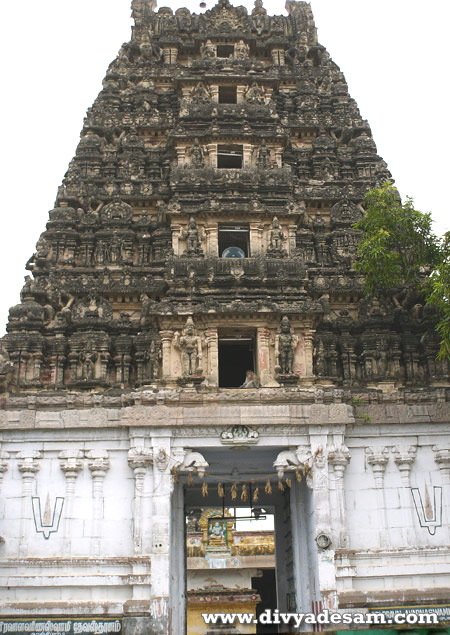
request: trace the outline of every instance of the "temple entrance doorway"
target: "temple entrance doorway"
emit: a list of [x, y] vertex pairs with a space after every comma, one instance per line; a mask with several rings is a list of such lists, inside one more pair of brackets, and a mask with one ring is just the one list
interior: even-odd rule
[[[291, 487], [280, 489], [273, 465], [280, 448], [212, 449], [198, 448], [210, 465], [203, 480], [196, 476], [192, 479], [184, 477], [177, 487], [183, 501], [182, 514], [177, 517], [183, 524], [183, 566], [179, 557], [177, 566], [178, 585], [182, 579], [185, 602], [184, 623], [186, 630], [179, 628], [178, 633], [189, 635], [209, 635], [225, 631], [220, 622], [207, 625], [201, 614], [228, 614], [232, 613], [251, 614], [253, 623], [228, 625], [227, 633], [246, 634], [283, 633], [296, 632], [292, 626], [259, 623], [259, 618], [263, 612], [278, 610], [282, 612], [311, 612], [312, 601], [316, 599], [317, 563], [311, 491], [303, 484], [290, 479]], [[181, 533], [175, 531], [173, 535], [178, 535], [178, 550]]]

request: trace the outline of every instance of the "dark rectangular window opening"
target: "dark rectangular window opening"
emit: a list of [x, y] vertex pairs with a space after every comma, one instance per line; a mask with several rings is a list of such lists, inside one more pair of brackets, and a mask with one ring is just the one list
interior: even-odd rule
[[217, 167], [221, 169], [242, 169], [243, 163], [243, 145], [218, 145], [217, 156]]
[[230, 56], [234, 56], [234, 52], [235, 50], [234, 45], [217, 45], [216, 49], [217, 53], [216, 54], [218, 58], [229, 58]]
[[237, 86], [225, 85], [227, 86], [219, 86], [219, 93], [218, 98], [219, 104], [237, 104]]
[[244, 225], [219, 225], [218, 234], [218, 249], [220, 258], [246, 258], [250, 257], [250, 242], [249, 240], [250, 234], [248, 225], [242, 224]]
[[219, 336], [219, 342], [218, 346], [219, 356], [219, 387], [228, 388], [238, 388], [245, 383], [247, 370], [255, 372], [255, 337], [251, 334], [238, 334], [234, 335], [227, 335]]

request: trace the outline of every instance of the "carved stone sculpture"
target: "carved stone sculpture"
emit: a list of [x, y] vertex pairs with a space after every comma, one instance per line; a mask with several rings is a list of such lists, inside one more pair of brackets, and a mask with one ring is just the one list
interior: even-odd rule
[[276, 364], [275, 368], [279, 376], [294, 376], [298, 378], [294, 371], [295, 357], [295, 351], [298, 344], [298, 337], [292, 332], [292, 328], [288, 317], [284, 316], [281, 321], [279, 332], [275, 339], [275, 356]]
[[199, 139], [195, 138], [194, 143], [189, 152], [192, 167], [197, 168], [204, 168], [205, 166], [204, 155], [203, 150], [199, 143]]
[[189, 378], [197, 376], [201, 376], [202, 370], [202, 351], [201, 338], [196, 334], [194, 322], [190, 316], [186, 322], [182, 335], [180, 336], [179, 332], [175, 332], [174, 337], [174, 347], [180, 350], [181, 355], [182, 377]]
[[199, 231], [194, 217], [191, 217], [188, 226], [187, 230], [183, 232], [183, 237], [186, 243], [186, 254], [191, 256], [196, 255], [203, 255], [203, 251], [201, 245], [201, 240]]

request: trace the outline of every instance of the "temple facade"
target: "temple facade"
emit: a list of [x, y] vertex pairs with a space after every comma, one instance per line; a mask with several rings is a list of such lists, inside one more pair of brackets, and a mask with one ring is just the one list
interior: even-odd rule
[[[237, 527], [227, 520], [231, 508], [244, 510], [249, 520], [266, 515], [274, 517], [272, 608], [291, 612], [354, 611], [439, 605], [443, 614], [450, 611], [450, 423], [448, 363], [435, 359], [440, 346], [432, 314], [413, 293], [400, 292], [392, 299], [365, 296], [361, 275], [354, 269], [359, 233], [353, 226], [363, 215], [364, 193], [391, 178], [385, 162], [378, 156], [370, 128], [348, 91], [344, 75], [319, 41], [309, 3], [287, 0], [287, 15], [270, 16], [259, 0], [251, 12], [223, 0], [202, 14], [156, 7], [154, 0], [132, 0], [133, 34], [108, 68], [100, 94], [86, 115], [79, 143], [31, 259], [20, 302], [10, 310], [6, 336], [0, 341], [0, 632], [43, 632], [38, 622], [50, 623], [49, 632], [105, 632], [154, 635], [212, 634], [225, 629], [201, 624], [200, 614], [209, 612], [208, 596], [222, 598], [230, 612], [258, 612], [259, 595], [253, 584], [263, 566], [228, 540]], [[186, 545], [186, 528], [194, 515], [202, 518], [205, 546], [200, 563]], [[196, 605], [195, 629], [187, 627], [187, 598]]]

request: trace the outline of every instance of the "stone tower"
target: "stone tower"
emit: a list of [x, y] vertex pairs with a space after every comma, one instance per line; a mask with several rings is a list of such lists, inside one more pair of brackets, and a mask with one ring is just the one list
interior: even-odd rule
[[[399, 296], [395, 304], [364, 296], [361, 277], [353, 268], [359, 235], [352, 225], [361, 218], [364, 193], [391, 177], [339, 69], [319, 42], [308, 3], [287, 0], [288, 16], [269, 16], [259, 0], [251, 13], [224, 0], [199, 16], [186, 9], [157, 8], [152, 0], [133, 0], [133, 35], [109, 67], [100, 94], [86, 115], [79, 144], [28, 267], [20, 304], [12, 308], [1, 351], [0, 472], [3, 482], [0, 558], [12, 580], [0, 605], [0, 616], [112, 620], [107, 627], [128, 633], [183, 634], [185, 621], [184, 506], [200, 504], [200, 483], [214, 484], [225, 474], [240, 485], [268, 476], [283, 483], [288, 472], [307, 475], [261, 500], [276, 514], [277, 608], [301, 611], [399, 604], [399, 589], [406, 604], [418, 604], [423, 548], [436, 547], [429, 558], [436, 567], [448, 551], [449, 476], [447, 363], [435, 361], [439, 345], [431, 317], [415, 298]], [[439, 603], [447, 572], [425, 583], [427, 603]], [[394, 562], [409, 567], [408, 582], [393, 573], [380, 593], [380, 575]], [[185, 486], [187, 473], [196, 478], [190, 494]]]

